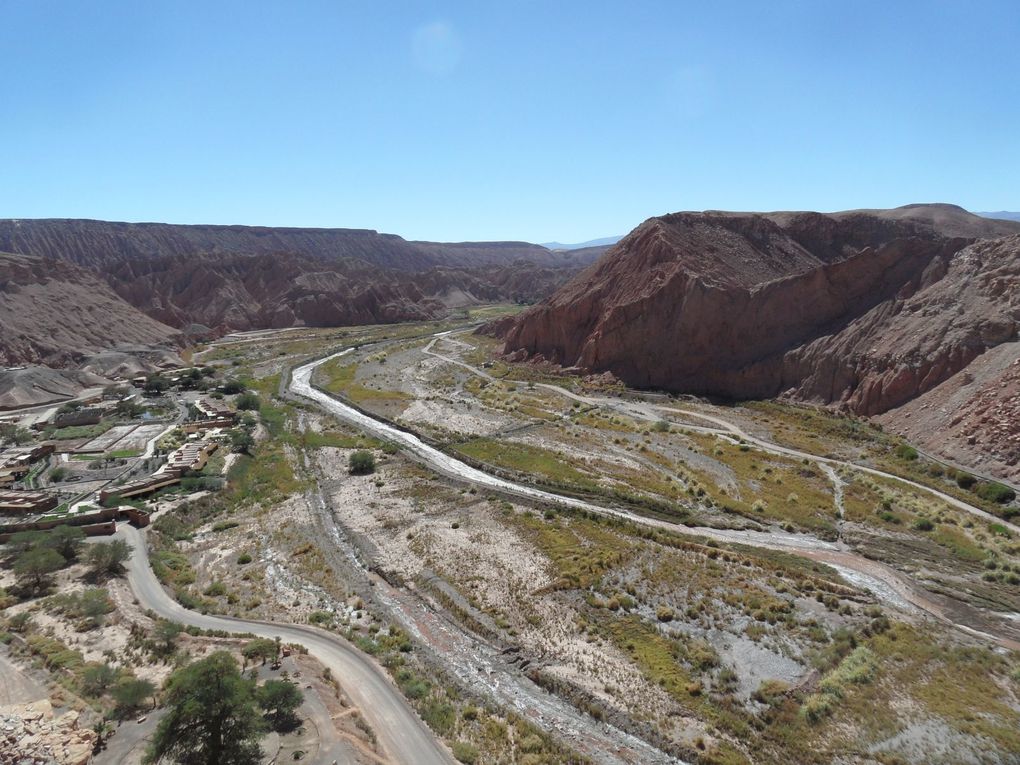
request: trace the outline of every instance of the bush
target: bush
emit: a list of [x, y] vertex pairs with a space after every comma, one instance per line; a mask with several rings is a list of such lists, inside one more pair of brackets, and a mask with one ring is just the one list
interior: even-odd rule
[[832, 697], [827, 694], [813, 694], [807, 697], [800, 710], [800, 714], [809, 722], [814, 723], [819, 721], [828, 715], [831, 711], [833, 703]]
[[349, 472], [353, 475], [365, 475], [373, 473], [375, 469], [375, 459], [372, 453], [366, 450], [358, 450], [351, 454], [349, 460]]
[[247, 411], [258, 411], [260, 407], [260, 400], [257, 394], [250, 391], [239, 394], [234, 404], [238, 410]]
[[227, 591], [226, 586], [219, 580], [214, 581], [205, 589], [203, 594], [210, 597], [219, 597], [225, 595]]
[[466, 742], [461, 741], [457, 741], [452, 744], [452, 751], [455, 757], [458, 761], [467, 765], [474, 765], [478, 760], [479, 753], [476, 747]]
[[974, 490], [977, 495], [983, 499], [1000, 504], [1006, 504], [1013, 501], [1016, 497], [1015, 491], [1011, 488], [1005, 485], [994, 482], [981, 482]]
[[907, 444], [901, 444], [895, 448], [895, 453], [898, 458], [910, 461], [917, 460], [919, 455], [916, 449]]
[[928, 518], [921, 517], [916, 519], [912, 525], [914, 529], [921, 531], [930, 531], [934, 529], [934, 523]]
[[232, 379], [224, 382], [220, 389], [223, 393], [228, 395], [239, 394], [245, 391], [246, 387], [243, 383], [236, 379]]
[[252, 557], [249, 553], [245, 552], [239, 555], [236, 561], [238, 565], [244, 565], [249, 563], [252, 561]]
[[111, 690], [111, 694], [116, 703], [116, 715], [122, 718], [130, 716], [143, 706], [155, 691], [155, 686], [148, 681], [131, 678], [123, 680]]
[[970, 489], [976, 482], [976, 478], [968, 473], [958, 472], [956, 476], [956, 482], [959, 487], [965, 489]]
[[455, 725], [457, 716], [455, 708], [446, 701], [432, 700], [421, 710], [422, 718], [430, 728], [441, 735], [449, 734]]
[[399, 687], [406, 697], [410, 699], [418, 699], [422, 698], [428, 694], [430, 687], [427, 681], [419, 678], [409, 670], [404, 669], [397, 673], [396, 679]]

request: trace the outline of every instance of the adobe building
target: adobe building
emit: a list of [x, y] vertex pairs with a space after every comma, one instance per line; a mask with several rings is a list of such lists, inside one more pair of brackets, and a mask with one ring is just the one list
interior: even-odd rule
[[45, 492], [31, 491], [11, 491], [0, 491], [0, 515], [15, 516], [46, 513], [56, 508], [59, 504], [58, 495]]

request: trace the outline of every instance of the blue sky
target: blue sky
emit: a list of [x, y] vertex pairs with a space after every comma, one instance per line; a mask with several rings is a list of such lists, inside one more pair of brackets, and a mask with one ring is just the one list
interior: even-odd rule
[[910, 1], [698, 2], [150, 2], [0, 0], [0, 217], [57, 217], [375, 228], [413, 238], [456, 240], [496, 238], [572, 241], [625, 232], [649, 216], [682, 209], [837, 209], [892, 206], [918, 201], [951, 201], [976, 210], [1020, 209], [1020, 3]]

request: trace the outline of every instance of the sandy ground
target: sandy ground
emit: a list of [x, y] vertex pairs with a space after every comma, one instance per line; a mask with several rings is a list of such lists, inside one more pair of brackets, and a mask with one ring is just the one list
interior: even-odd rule
[[29, 703], [48, 697], [48, 691], [40, 680], [9, 657], [6, 652], [6, 648], [0, 648], [0, 706]]
[[[539, 657], [546, 672], [568, 680], [606, 702], [634, 714], [677, 715], [678, 707], [663, 690], [648, 682], [630, 660], [612, 645], [587, 640], [576, 628], [578, 615], [569, 598], [561, 593], [540, 594], [555, 578], [545, 557], [500, 518], [504, 509], [480, 498], [440, 490], [434, 499], [406, 495], [416, 484], [400, 476], [397, 464], [371, 477], [347, 477], [336, 481], [330, 494], [341, 524], [369, 538], [375, 547], [378, 566], [413, 581], [438, 574], [484, 610], [503, 614], [519, 645], [526, 646], [529, 655]], [[336, 475], [347, 458], [342, 450], [322, 449], [319, 460], [325, 474]], [[703, 726], [695, 720], [683, 720], [683, 739], [703, 734]], [[529, 508], [514, 505], [512, 513], [527, 512]]]

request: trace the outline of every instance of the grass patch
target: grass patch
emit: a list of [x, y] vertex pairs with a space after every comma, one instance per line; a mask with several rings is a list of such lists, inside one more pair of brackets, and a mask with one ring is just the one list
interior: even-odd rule
[[70, 426], [53, 430], [52, 433], [47, 433], [47, 437], [56, 440], [85, 439], [89, 439], [94, 438], [106, 432], [114, 426], [114, 422], [105, 420], [93, 425]]
[[409, 394], [395, 390], [380, 390], [368, 387], [356, 381], [358, 366], [357, 362], [344, 364], [342, 357], [322, 364], [315, 373], [324, 381], [323, 386], [326, 390], [343, 396], [356, 403], [387, 401], [408, 401], [414, 399]]

